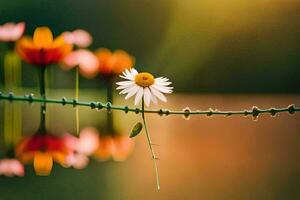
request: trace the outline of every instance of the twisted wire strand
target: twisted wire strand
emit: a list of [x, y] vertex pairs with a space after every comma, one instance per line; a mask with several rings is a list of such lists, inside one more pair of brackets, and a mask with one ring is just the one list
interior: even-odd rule
[[[145, 113], [159, 114], [161, 116], [166, 115], [164, 116], [173, 115], [181, 115], [187, 118], [193, 115], [202, 115], [211, 116], [215, 115], [224, 116], [230, 116], [234, 115], [249, 116], [257, 117], [261, 114], [270, 114], [272, 117], [279, 113], [285, 113], [293, 114], [300, 111], [300, 107], [291, 104], [286, 107], [278, 108], [272, 107], [268, 109], [261, 109], [255, 106], [250, 109], [231, 111], [223, 111], [216, 109], [201, 110], [197, 110], [193, 111], [188, 108], [185, 108], [181, 111], [172, 110], [164, 109], [145, 109], [144, 112]], [[97, 110], [105, 109], [110, 112], [111, 110], [115, 110], [124, 111], [125, 113], [132, 112], [137, 114], [142, 113], [142, 109], [138, 108], [133, 108], [126, 106], [119, 106], [113, 105], [109, 102], [104, 103], [97, 101], [80, 101], [76, 99], [68, 99], [64, 97], [60, 99], [45, 98], [39, 97], [35, 97], [34, 94], [27, 94], [23, 96], [15, 95], [12, 91], [7, 94], [0, 92], [0, 100], [15, 101], [23, 101], [31, 103], [35, 102], [44, 103], [48, 103], [66, 105], [72, 105], [73, 107], [80, 106], [90, 107], [92, 109], [99, 109]]]

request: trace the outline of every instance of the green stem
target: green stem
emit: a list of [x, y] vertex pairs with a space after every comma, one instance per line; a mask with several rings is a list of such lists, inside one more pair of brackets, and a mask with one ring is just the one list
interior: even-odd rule
[[[44, 102], [41, 104], [40, 113], [40, 123], [38, 131], [39, 134], [45, 134], [46, 132], [46, 102]], [[45, 74], [46, 66], [42, 65], [44, 66], [40, 66], [40, 72], [39, 76], [40, 82], [40, 95], [44, 100], [46, 99], [45, 86]]]
[[[79, 67], [77, 67], [76, 70], [76, 79], [75, 98], [77, 101], [79, 98]], [[76, 132], [79, 137], [80, 122], [79, 119], [79, 108], [80, 107], [76, 106], [76, 116], [75, 114], [76, 118]]]
[[[109, 77], [107, 80], [106, 84], [107, 86], [107, 102], [111, 102], [109, 103], [113, 104], [113, 77]], [[107, 112], [107, 127], [109, 134], [113, 135], [115, 134], [113, 118], [113, 112]]]
[[43, 103], [40, 108], [40, 123], [38, 131], [38, 134], [45, 134], [46, 132], [46, 105], [47, 104]]
[[[4, 136], [4, 143], [6, 147], [7, 148], [11, 148], [12, 144], [12, 136], [11, 138], [14, 129], [13, 124], [13, 107], [14, 105], [10, 102], [8, 102], [4, 104]], [[12, 88], [13, 88], [14, 84], [13, 74], [13, 69], [11, 57], [12, 52], [9, 49], [4, 55], [4, 87], [6, 91], [7, 91]]]
[[158, 158], [157, 157], [153, 149], [153, 144], [151, 140], [150, 134], [149, 134], [146, 121], [145, 117], [144, 106], [144, 96], [142, 99], [142, 116], [143, 122], [145, 129], [148, 145], [151, 152], [152, 157], [154, 164], [154, 165], [156, 176], [157, 189], [160, 190], [160, 185], [159, 174], [157, 164], [157, 162], [156, 162]]
[[40, 66], [39, 73], [39, 79], [40, 83], [39, 81], [40, 89], [40, 96], [45, 99], [46, 99], [45, 90], [45, 74], [46, 66], [42, 65], [44, 66]]

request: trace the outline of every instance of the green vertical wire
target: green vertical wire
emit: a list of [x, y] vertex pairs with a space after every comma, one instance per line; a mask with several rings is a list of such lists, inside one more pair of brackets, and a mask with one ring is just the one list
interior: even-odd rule
[[160, 182], [158, 169], [157, 164], [157, 162], [156, 162], [158, 158], [157, 157], [154, 151], [152, 146], [153, 144], [151, 140], [150, 134], [149, 134], [146, 121], [145, 117], [144, 108], [144, 96], [142, 99], [142, 116], [143, 122], [145, 129], [148, 145], [151, 152], [153, 163], [154, 161], [154, 165], [156, 177], [157, 189], [160, 190]]
[[[76, 67], [76, 78], [75, 93], [75, 99], [78, 100], [79, 98], [79, 77], [80, 79], [79, 74], [79, 67]], [[79, 108], [80, 107], [76, 106], [76, 115], [75, 113], [76, 117], [76, 132], [79, 137], [80, 122], [79, 119]]]

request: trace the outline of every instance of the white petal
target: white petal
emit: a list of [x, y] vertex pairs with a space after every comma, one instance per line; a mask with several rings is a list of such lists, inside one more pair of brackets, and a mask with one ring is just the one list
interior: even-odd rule
[[128, 76], [124, 76], [120, 75], [121, 78], [129, 80], [134, 80], [132, 78]]
[[127, 76], [131, 74], [129, 70], [127, 68], [124, 73], [125, 76]]
[[121, 77], [122, 76], [127, 78], [128, 76], [128, 75], [127, 71], [123, 71], [122, 73], [123, 74], [119, 76]]
[[136, 85], [137, 84], [133, 83], [129, 85], [123, 85], [119, 86], [115, 89], [120, 90]]
[[139, 103], [143, 96], [143, 89], [144, 88], [140, 87], [136, 95], [135, 100], [135, 105], [137, 105]]
[[173, 87], [168, 87], [162, 86], [156, 83], [151, 86], [153, 87], [159, 91], [163, 93], [172, 93], [172, 91]]
[[128, 80], [133, 80], [134, 78], [131, 73], [131, 70], [130, 72], [127, 68], [122, 74], [121, 76], [120, 74], [120, 77]]
[[128, 87], [129, 86], [119, 86], [115, 89], [120, 90], [122, 90]]
[[172, 84], [171, 82], [158, 81], [154, 81], [157, 83], [164, 86], [168, 86]]
[[150, 89], [152, 93], [162, 101], [167, 102], [167, 100], [165, 96], [160, 92], [153, 87], [152, 86], [154, 85], [150, 86]]
[[131, 89], [135, 87], [135, 85], [131, 85], [129, 86], [128, 86], [119, 93], [120, 94], [124, 94], [128, 93]]
[[115, 83], [118, 85], [123, 85], [124, 86], [129, 85], [133, 83], [133, 81], [122, 81]]
[[128, 93], [125, 98], [126, 100], [131, 97], [138, 92], [138, 91], [140, 87], [138, 86], [133, 86], [128, 92]]
[[157, 78], [155, 79], [155, 83], [159, 83], [161, 85], [167, 86], [173, 83], [169, 82], [168, 83], [168, 79], [162, 79], [162, 77]]
[[155, 80], [165, 82], [167, 82], [169, 79], [165, 77], [157, 77], [159, 78], [155, 78]]
[[134, 76], [132, 75], [131, 71], [128, 71], [127, 75], [125, 76], [129, 79], [134, 80]]
[[136, 69], [132, 68], [131, 70], [131, 74], [134, 76], [138, 74], [138, 71]]
[[150, 105], [151, 97], [151, 93], [148, 87], [147, 87], [145, 88], [144, 89], [144, 98], [146, 106], [149, 107]]
[[129, 80], [134, 81], [134, 79], [136, 75], [137, 74], [138, 74], [137, 70], [133, 69], [128, 70], [127, 68], [122, 74], [123, 75], [120, 75], [121, 78]]
[[[151, 99], [154, 104], [157, 104], [157, 99], [155, 95], [151, 93]], [[151, 91], [150, 90], [150, 92], [151, 92]]]

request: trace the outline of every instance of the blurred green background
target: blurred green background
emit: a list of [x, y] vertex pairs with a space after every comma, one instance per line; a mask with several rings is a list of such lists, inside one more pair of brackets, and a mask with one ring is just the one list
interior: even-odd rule
[[[300, 82], [300, 1], [294, 0], [159, 0], [108, 0], [0, 0], [0, 24], [10, 21], [26, 21], [26, 34], [32, 35], [35, 26], [48, 25], [56, 35], [64, 31], [80, 28], [88, 30], [95, 38], [91, 50], [101, 47], [112, 49], [123, 49], [136, 57], [136, 65], [139, 70], [147, 70], [155, 74], [169, 77], [175, 88], [175, 95], [168, 95], [168, 104], [160, 104], [159, 107], [178, 109], [188, 106], [192, 109], [207, 109], [211, 107], [225, 110], [250, 108], [254, 105], [265, 108], [272, 106], [280, 107], [299, 102]], [[120, 200], [154, 199], [167, 200], [171, 199], [246, 200], [259, 199], [264, 200], [299, 199], [300, 167], [300, 117], [298, 113], [294, 116], [283, 114], [277, 117], [261, 116], [256, 123], [251, 118], [193, 117], [188, 122], [177, 116], [162, 118], [157, 115], [148, 115], [149, 127], [155, 142], [159, 144], [158, 150], [162, 190], [157, 192], [155, 186], [155, 176], [144, 134], [138, 135], [133, 155], [125, 162], [91, 162], [87, 169], [80, 171], [55, 166], [50, 177], [36, 177], [31, 166], [26, 167], [26, 178], [7, 178], [0, 175], [0, 199], [8, 200], [27, 199], [97, 199]], [[52, 66], [47, 70], [48, 82], [48, 96], [52, 98], [74, 98], [75, 73], [63, 71], [57, 66]], [[47, 112], [47, 125], [50, 131], [59, 134], [75, 132], [75, 108], [49, 104]], [[87, 100], [105, 99], [101, 77], [91, 80], [81, 78], [80, 83], [80, 99]], [[39, 104], [30, 105], [23, 102], [23, 135], [33, 134], [38, 125]], [[105, 125], [105, 112], [98, 112], [85, 108], [80, 108], [80, 127], [95, 126], [101, 131]], [[23, 64], [23, 89], [15, 92], [20, 95], [31, 92], [38, 94], [37, 70], [33, 66]], [[127, 135], [131, 128], [139, 118], [134, 114], [126, 115], [122, 112], [116, 112], [116, 123], [119, 131]], [[116, 99], [116, 104], [132, 106], [132, 101], [125, 101], [121, 96]], [[0, 127], [3, 131], [3, 102], [0, 102]], [[4, 44], [0, 44], [0, 63], [3, 61]], [[0, 82], [3, 83], [3, 66], [0, 65]], [[267, 95], [266, 93], [285, 93]]]
[[[182, 92], [235, 92], [300, 93], [300, 70], [299, 66], [300, 62], [300, 2], [295, 0], [229, 0], [225, 1], [215, 0], [190, 0], [186, 1], [178, 0], [114, 0], [110, 1], [92, 0], [1, 0], [0, 5], [0, 23], [11, 21], [25, 21], [27, 25], [26, 33], [31, 35], [36, 26], [46, 25], [52, 28], [55, 34], [78, 28], [87, 29], [94, 37], [92, 48], [105, 47], [111, 49], [124, 49], [136, 57], [136, 65], [138, 69], [150, 71], [155, 74], [168, 76], [174, 83], [175, 91]], [[64, 73], [57, 69], [53, 69], [55, 76], [53, 87], [73, 87], [73, 73]], [[36, 72], [30, 67], [25, 67], [23, 81], [25, 86], [35, 86], [30, 77]], [[82, 86], [91, 87], [97, 87], [97, 80], [91, 81], [83, 81]]]

